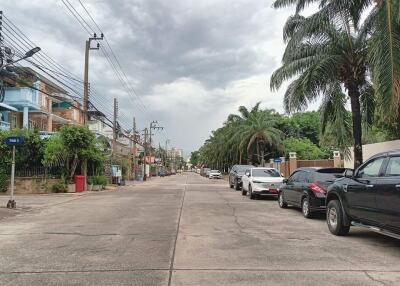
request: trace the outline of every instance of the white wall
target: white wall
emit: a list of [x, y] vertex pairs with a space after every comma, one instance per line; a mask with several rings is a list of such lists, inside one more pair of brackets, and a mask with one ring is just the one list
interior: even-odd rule
[[[368, 159], [372, 156], [378, 153], [388, 151], [395, 149], [400, 149], [400, 140], [393, 140], [395, 141], [390, 141], [363, 145], [363, 161], [364, 161]], [[350, 148], [351, 158], [349, 159], [345, 159], [344, 162], [344, 167], [347, 168], [353, 168], [354, 166], [353, 151], [353, 147]]]

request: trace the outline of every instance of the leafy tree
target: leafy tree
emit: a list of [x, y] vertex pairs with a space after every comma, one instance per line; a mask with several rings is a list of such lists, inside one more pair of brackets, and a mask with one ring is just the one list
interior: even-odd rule
[[86, 127], [77, 125], [73, 125], [71, 126], [63, 126], [60, 130], [58, 135], [52, 137], [46, 145], [46, 148], [44, 154], [44, 163], [47, 165], [53, 165], [64, 166], [66, 167], [65, 171], [68, 178], [72, 180], [79, 163], [83, 163], [84, 159], [88, 161], [88, 165], [93, 167], [93, 173], [99, 173], [105, 162], [105, 157], [102, 152], [101, 143], [97, 141], [94, 134]]
[[279, 119], [278, 117], [278, 126], [281, 131], [285, 134], [285, 137], [290, 137], [307, 138], [311, 140], [314, 144], [319, 145], [320, 130], [321, 132], [320, 123], [320, 113], [316, 111], [312, 112], [295, 113], [290, 116], [283, 116]]
[[190, 158], [190, 162], [194, 167], [198, 165], [199, 163], [200, 156], [200, 152], [198, 151], [194, 151], [193, 153], [192, 151]]
[[296, 152], [299, 159], [306, 160], [312, 160], [323, 159], [327, 157], [327, 154], [322, 151], [318, 146], [312, 143], [309, 139], [305, 138], [289, 138], [285, 140], [284, 139], [284, 144], [286, 152], [286, 157], [288, 157], [288, 153], [291, 152]]

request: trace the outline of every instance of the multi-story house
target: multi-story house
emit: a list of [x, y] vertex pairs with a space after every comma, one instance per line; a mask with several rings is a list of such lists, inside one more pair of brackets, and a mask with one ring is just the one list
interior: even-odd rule
[[42, 75], [30, 68], [25, 67], [16, 69], [22, 83], [18, 83], [7, 81], [7, 85], [5, 88], [5, 94], [3, 103], [4, 107], [0, 110], [3, 129], [12, 129], [16, 128], [37, 129], [49, 133], [57, 131], [62, 126], [68, 124], [83, 124], [83, 115], [80, 107], [80, 103], [68, 97], [67, 92], [62, 88]]

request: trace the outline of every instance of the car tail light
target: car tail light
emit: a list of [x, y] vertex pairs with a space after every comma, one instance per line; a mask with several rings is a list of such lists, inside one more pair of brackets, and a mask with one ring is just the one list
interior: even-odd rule
[[312, 191], [313, 193], [318, 194], [316, 193], [321, 194], [326, 194], [326, 190], [314, 183], [311, 183], [309, 186], [309, 187]]

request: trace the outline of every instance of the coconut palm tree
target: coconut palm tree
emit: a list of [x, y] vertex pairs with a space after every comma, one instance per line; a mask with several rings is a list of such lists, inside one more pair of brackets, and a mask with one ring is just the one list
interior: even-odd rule
[[[356, 25], [357, 21], [350, 13], [345, 13], [333, 23], [329, 12], [332, 7], [326, 6], [310, 17], [304, 17], [298, 14], [289, 18], [284, 28], [284, 38], [287, 43], [281, 66], [271, 77], [271, 89], [278, 89], [284, 81], [293, 79], [284, 96], [284, 104], [287, 112], [301, 111], [311, 102], [322, 96], [325, 103], [338, 103], [340, 98], [345, 98], [342, 91], [342, 85], [346, 90], [351, 104], [354, 144], [354, 156], [355, 168], [362, 163], [362, 128], [361, 99], [369, 94], [362, 92], [371, 90], [367, 77], [367, 42], [364, 33], [359, 33], [359, 29]], [[326, 104], [324, 106], [336, 106], [338, 105]], [[329, 110], [322, 107], [322, 111]], [[336, 110], [331, 108], [330, 112]]]
[[276, 120], [273, 116], [272, 111], [266, 110], [267, 111], [250, 112], [245, 120], [242, 121], [233, 138], [233, 140], [239, 140], [239, 148], [246, 150], [248, 154], [252, 154], [251, 150], [255, 150], [259, 161], [259, 158], [263, 167], [265, 163], [265, 152], [267, 149], [272, 150], [283, 150], [283, 145], [282, 141], [283, 133], [276, 128], [277, 124]]
[[[336, 85], [337, 91], [340, 84], [344, 85], [347, 90], [351, 100], [353, 118], [353, 129], [355, 145], [355, 166], [362, 162], [361, 136], [359, 118], [363, 117], [368, 123], [371, 116], [371, 107], [375, 106], [373, 98], [373, 89], [361, 78], [368, 74], [364, 71], [369, 69], [377, 98], [376, 105], [381, 107], [387, 119], [396, 120], [400, 117], [400, 2], [391, 0], [277, 0], [273, 3], [275, 8], [285, 7], [291, 5], [296, 5], [296, 15], [289, 20], [284, 30], [284, 38], [290, 42], [296, 42], [291, 39], [296, 38], [304, 44], [309, 44], [313, 46], [297, 52], [293, 48], [287, 49], [287, 53], [303, 54], [303, 57], [298, 58], [291, 63], [291, 68], [298, 71], [296, 75], [300, 74], [302, 69], [307, 69], [311, 66], [309, 61], [316, 60], [316, 54], [322, 55], [326, 47], [320, 45], [320, 41], [324, 42], [326, 35], [321, 36], [320, 28], [324, 26], [329, 34], [332, 26], [343, 34], [342, 40], [348, 40], [348, 50], [342, 50], [342, 59], [346, 58], [351, 65], [344, 67], [340, 70], [341, 75], [354, 73], [354, 77], [362, 80], [351, 84], [345, 76]], [[304, 19], [298, 14], [311, 3], [319, 3], [319, 11], [307, 19], [311, 27], [307, 29], [300, 29], [299, 26], [304, 25]], [[303, 105], [311, 98], [315, 98], [315, 95], [303, 95], [298, 102], [291, 102], [295, 104]], [[365, 104], [363, 115], [358, 114], [360, 109], [357, 100], [357, 93], [360, 93], [361, 104]], [[374, 5], [365, 21], [361, 24], [362, 14]], [[329, 61], [319, 66], [314, 72], [326, 72], [321, 69], [328, 67]], [[285, 80], [292, 77], [293, 73], [280, 74], [280, 77]], [[318, 93], [325, 92], [325, 85], [317, 81], [318, 88], [323, 88]], [[275, 78], [276, 82], [271, 85], [275, 88], [280, 86], [279, 79]], [[337, 93], [337, 99], [331, 101], [337, 103], [341, 101], [342, 96]], [[362, 52], [358, 58], [354, 53], [361, 48]], [[307, 32], [291, 37], [297, 32], [302, 30]], [[329, 102], [330, 95], [325, 95], [325, 102]], [[355, 65], [362, 68], [354, 70]], [[291, 85], [291, 89], [297, 88], [295, 85]], [[332, 107], [332, 104], [324, 105]], [[304, 41], [307, 37], [309, 41]]]

